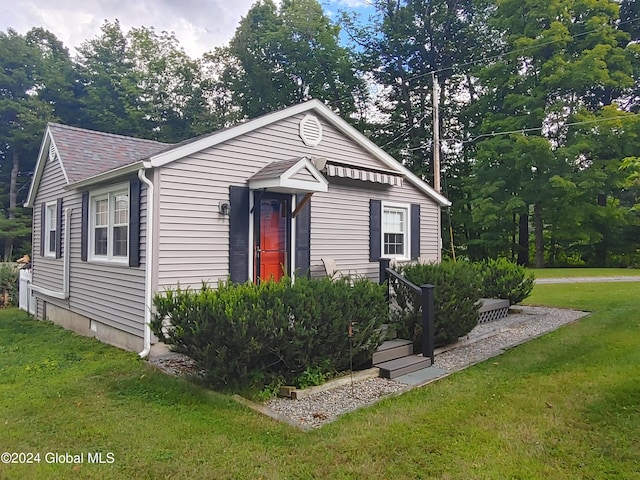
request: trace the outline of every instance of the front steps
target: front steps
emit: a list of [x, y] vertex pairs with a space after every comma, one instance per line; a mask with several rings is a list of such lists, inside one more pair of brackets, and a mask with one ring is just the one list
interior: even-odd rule
[[[380, 369], [380, 376], [386, 378], [392, 379], [425, 369], [431, 366], [430, 359], [422, 356], [413, 354], [413, 345], [411, 341], [401, 339], [387, 340], [373, 353], [372, 360], [372, 365]], [[483, 298], [479, 300], [479, 324], [486, 323], [506, 317], [508, 315], [510, 304], [508, 300]]]
[[384, 342], [374, 353], [372, 360], [373, 366], [380, 369], [380, 376], [385, 378], [392, 379], [430, 367], [431, 363], [430, 359], [422, 356], [413, 354], [413, 345], [410, 340], [395, 339]]

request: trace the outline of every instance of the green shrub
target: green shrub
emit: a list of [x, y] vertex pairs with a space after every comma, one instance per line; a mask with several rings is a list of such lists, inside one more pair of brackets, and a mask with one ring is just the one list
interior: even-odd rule
[[18, 305], [19, 281], [19, 270], [12, 264], [0, 263], [0, 307], [16, 306]]
[[[434, 328], [434, 342], [436, 346], [446, 345], [467, 334], [477, 325], [480, 293], [480, 277], [474, 265], [467, 262], [450, 262], [446, 261], [439, 264], [417, 264], [398, 267], [398, 271], [415, 285], [434, 284], [435, 323]], [[412, 340], [417, 349], [421, 349], [422, 339], [422, 310], [420, 297], [405, 285], [392, 277], [391, 282], [394, 305], [392, 312], [393, 323], [399, 337]]]
[[503, 258], [492, 259], [479, 263], [478, 266], [482, 280], [482, 291], [481, 296], [487, 298], [495, 298], [508, 299], [511, 305], [521, 302], [530, 295], [534, 285], [534, 276], [527, 272], [525, 268]]
[[382, 341], [380, 326], [388, 319], [384, 287], [365, 279], [352, 279], [344, 277], [335, 281], [326, 278], [315, 280], [300, 278], [294, 284], [288, 279], [278, 282], [263, 282], [257, 285], [249, 283], [238, 285], [223, 282], [216, 290], [205, 285], [198, 291], [176, 289], [154, 296], [156, 310], [151, 325], [153, 332], [174, 350], [189, 355], [206, 373], [206, 380], [215, 387], [236, 390], [251, 387], [261, 388], [277, 381], [292, 384], [297, 380], [309, 381], [310, 377], [317, 377], [348, 369], [351, 363], [349, 331], [350, 322], [355, 328], [351, 339], [354, 365], [364, 364]]

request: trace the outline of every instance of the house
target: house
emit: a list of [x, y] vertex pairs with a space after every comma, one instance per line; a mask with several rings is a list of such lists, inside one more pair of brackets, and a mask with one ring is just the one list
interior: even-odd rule
[[323, 275], [322, 258], [333, 258], [342, 272], [365, 275], [377, 281], [381, 256], [404, 261], [415, 257], [436, 261], [440, 259], [440, 210], [448, 201], [316, 99], [217, 132], [174, 145], [52, 124], [46, 128], [26, 206], [33, 208], [32, 288], [37, 300], [36, 315], [82, 334], [146, 355], [153, 340], [148, 327], [154, 294], [168, 287], [200, 287], [203, 281], [212, 284], [229, 278], [235, 282], [301, 275]]

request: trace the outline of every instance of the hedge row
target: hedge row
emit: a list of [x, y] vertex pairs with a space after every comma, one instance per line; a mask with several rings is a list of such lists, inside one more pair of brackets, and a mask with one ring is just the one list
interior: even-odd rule
[[[474, 263], [461, 261], [456, 263], [446, 261], [439, 264], [415, 264], [398, 267], [398, 271], [415, 285], [431, 284], [435, 286], [435, 334], [434, 342], [436, 346], [446, 345], [469, 333], [478, 323], [479, 298], [498, 298], [507, 299], [513, 304], [520, 302], [530, 294], [533, 287], [533, 277], [527, 274], [525, 269], [505, 259], [500, 259]], [[392, 322], [399, 337], [413, 340], [415, 348], [419, 351], [422, 341], [422, 311], [420, 298], [404, 284], [394, 278], [390, 280], [394, 307], [392, 311]]]
[[294, 284], [289, 280], [238, 285], [223, 283], [215, 289], [204, 284], [200, 290], [168, 290], [154, 297], [155, 313], [150, 326], [157, 336], [176, 351], [190, 356], [206, 374], [207, 382], [217, 388], [236, 390], [249, 387], [259, 387], [279, 382], [293, 384], [313, 371], [330, 373], [349, 370], [352, 360], [355, 366], [370, 361], [372, 353], [384, 341], [380, 326], [387, 321], [386, 287], [364, 279], [343, 278], [333, 281], [326, 279], [310, 280], [300, 277]]

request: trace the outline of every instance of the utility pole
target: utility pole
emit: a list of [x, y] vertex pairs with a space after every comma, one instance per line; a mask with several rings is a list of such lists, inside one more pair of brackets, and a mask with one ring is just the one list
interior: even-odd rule
[[433, 127], [432, 125], [433, 133], [433, 185], [436, 192], [440, 193], [441, 189], [440, 184], [440, 134], [439, 111], [439, 91], [437, 77], [433, 71], [432, 76], [432, 93], [433, 115]]

